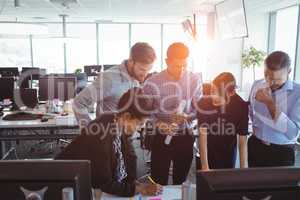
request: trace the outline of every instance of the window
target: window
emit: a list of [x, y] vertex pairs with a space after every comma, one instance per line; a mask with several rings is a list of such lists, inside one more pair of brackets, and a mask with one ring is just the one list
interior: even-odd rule
[[28, 37], [23, 39], [0, 39], [0, 67], [29, 67], [31, 66], [30, 45]]
[[134, 45], [137, 42], [146, 42], [150, 44], [155, 50], [157, 57], [157, 58], [154, 64], [152, 71], [157, 71], [157, 72], [161, 71], [161, 25], [159, 24], [133, 24], [132, 27], [132, 37], [131, 39], [132, 43], [130, 44]]
[[92, 65], [97, 64], [96, 45], [96, 24], [67, 24], [67, 36], [72, 38], [67, 44], [67, 69], [68, 73], [74, 73], [75, 70], [79, 68], [83, 70], [83, 66], [88, 65]]
[[275, 50], [279, 50], [288, 53], [292, 61], [292, 68], [293, 70], [291, 74], [291, 79], [294, 75], [295, 57], [296, 51], [297, 39], [297, 35], [298, 13], [298, 6], [294, 6], [286, 9], [280, 10], [277, 13], [276, 24], [275, 45]]
[[99, 25], [99, 29], [100, 51], [100, 63], [103, 64], [120, 64], [123, 60], [128, 58], [129, 54], [129, 25], [127, 24], [102, 24], [104, 25]]
[[204, 57], [199, 58], [199, 44], [203, 44], [203, 41], [206, 41], [207, 37], [206, 36], [206, 25], [198, 24], [197, 27], [197, 33], [199, 42], [196, 43], [188, 33], [185, 33], [181, 24], [167, 24], [169, 25], [164, 25], [164, 32], [163, 30], [164, 39], [163, 48], [164, 46], [163, 53], [163, 57], [166, 58], [167, 50], [170, 45], [175, 42], [182, 42], [186, 44], [189, 48], [190, 52], [189, 61], [189, 69], [195, 72], [201, 72], [200, 67], [196, 67], [197, 64], [197, 66], [204, 61]]
[[166, 56], [167, 50], [170, 45], [175, 42], [182, 42], [186, 44], [188, 43], [188, 35], [185, 33], [184, 32], [181, 24], [167, 24], [169, 25], [164, 25], [163, 36], [163, 57], [166, 58]]
[[45, 68], [47, 69], [47, 73], [64, 73], [64, 59], [63, 42], [60, 40], [58, 40], [51, 37], [61, 37], [62, 35], [62, 25], [60, 24], [50, 24], [48, 25], [49, 31], [49, 37], [45, 38], [38, 38], [34, 37], [33, 42], [33, 55], [34, 59], [33, 59], [35, 68], [36, 67]]

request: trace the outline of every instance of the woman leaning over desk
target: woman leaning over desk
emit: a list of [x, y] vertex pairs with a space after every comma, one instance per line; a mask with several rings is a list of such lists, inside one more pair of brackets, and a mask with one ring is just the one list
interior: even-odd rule
[[118, 106], [119, 113], [115, 114], [104, 114], [89, 124], [78, 137], [73, 140], [56, 158], [62, 160], [91, 160], [91, 166], [92, 184], [93, 188], [100, 188], [101, 191], [106, 193], [118, 196], [127, 197], [133, 196], [138, 193], [151, 196], [160, 194], [162, 191], [162, 186], [155, 184], [143, 184], [136, 181], [136, 156], [129, 137], [136, 132], [139, 127], [143, 125], [148, 116], [148, 115], [140, 109], [145, 106], [146, 100], [141, 97], [142, 93], [141, 89], [133, 88], [126, 92], [120, 99]]
[[230, 73], [225, 72], [217, 76], [213, 81], [211, 87], [211, 95], [203, 97], [198, 103], [198, 112], [197, 116], [198, 120], [199, 137], [200, 165], [202, 170], [234, 168], [236, 159], [237, 147], [237, 143], [239, 148], [240, 158], [240, 167], [243, 168], [247, 167], [247, 153], [248, 117], [248, 103], [243, 100], [236, 92], [236, 82], [234, 76]]

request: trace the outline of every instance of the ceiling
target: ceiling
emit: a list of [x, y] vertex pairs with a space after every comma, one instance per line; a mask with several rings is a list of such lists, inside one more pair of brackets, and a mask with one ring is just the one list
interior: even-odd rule
[[[224, 0], [78, 0], [79, 4], [70, 4], [66, 7], [61, 6], [61, 4], [56, 4], [49, 2], [52, 0], [19, 0], [21, 7], [15, 8], [14, 5], [14, 0], [0, 0], [0, 21], [33, 21], [37, 22], [52, 21], [60, 21], [59, 14], [66, 14], [70, 17], [66, 20], [71, 21], [88, 21], [93, 22], [97, 20], [107, 22], [111, 21], [118, 22], [158, 22], [181, 21], [193, 13], [204, 13], [213, 11], [215, 4]], [[265, 12], [299, 3], [299, 0], [245, 0], [246, 8], [249, 12], [255, 11], [260, 12]], [[66, 0], [57, 0], [61, 2]]]

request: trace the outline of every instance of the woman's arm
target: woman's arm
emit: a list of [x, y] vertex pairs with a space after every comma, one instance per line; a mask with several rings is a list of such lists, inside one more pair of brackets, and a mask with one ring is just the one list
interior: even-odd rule
[[247, 135], [238, 135], [239, 152], [240, 160], [240, 168], [247, 168], [248, 166], [248, 147], [247, 145], [248, 139]]
[[207, 149], [207, 128], [203, 128], [201, 127], [197, 130], [199, 130], [199, 145], [200, 155], [202, 170], [209, 170], [208, 158]]

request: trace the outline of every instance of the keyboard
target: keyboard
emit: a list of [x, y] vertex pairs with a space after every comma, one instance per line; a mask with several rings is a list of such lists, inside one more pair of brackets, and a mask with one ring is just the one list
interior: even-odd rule
[[41, 114], [37, 114], [26, 112], [20, 111], [22, 112], [18, 112], [5, 115], [2, 119], [2, 120], [11, 121], [15, 121], [32, 120], [36, 120], [41, 119], [47, 115]]

